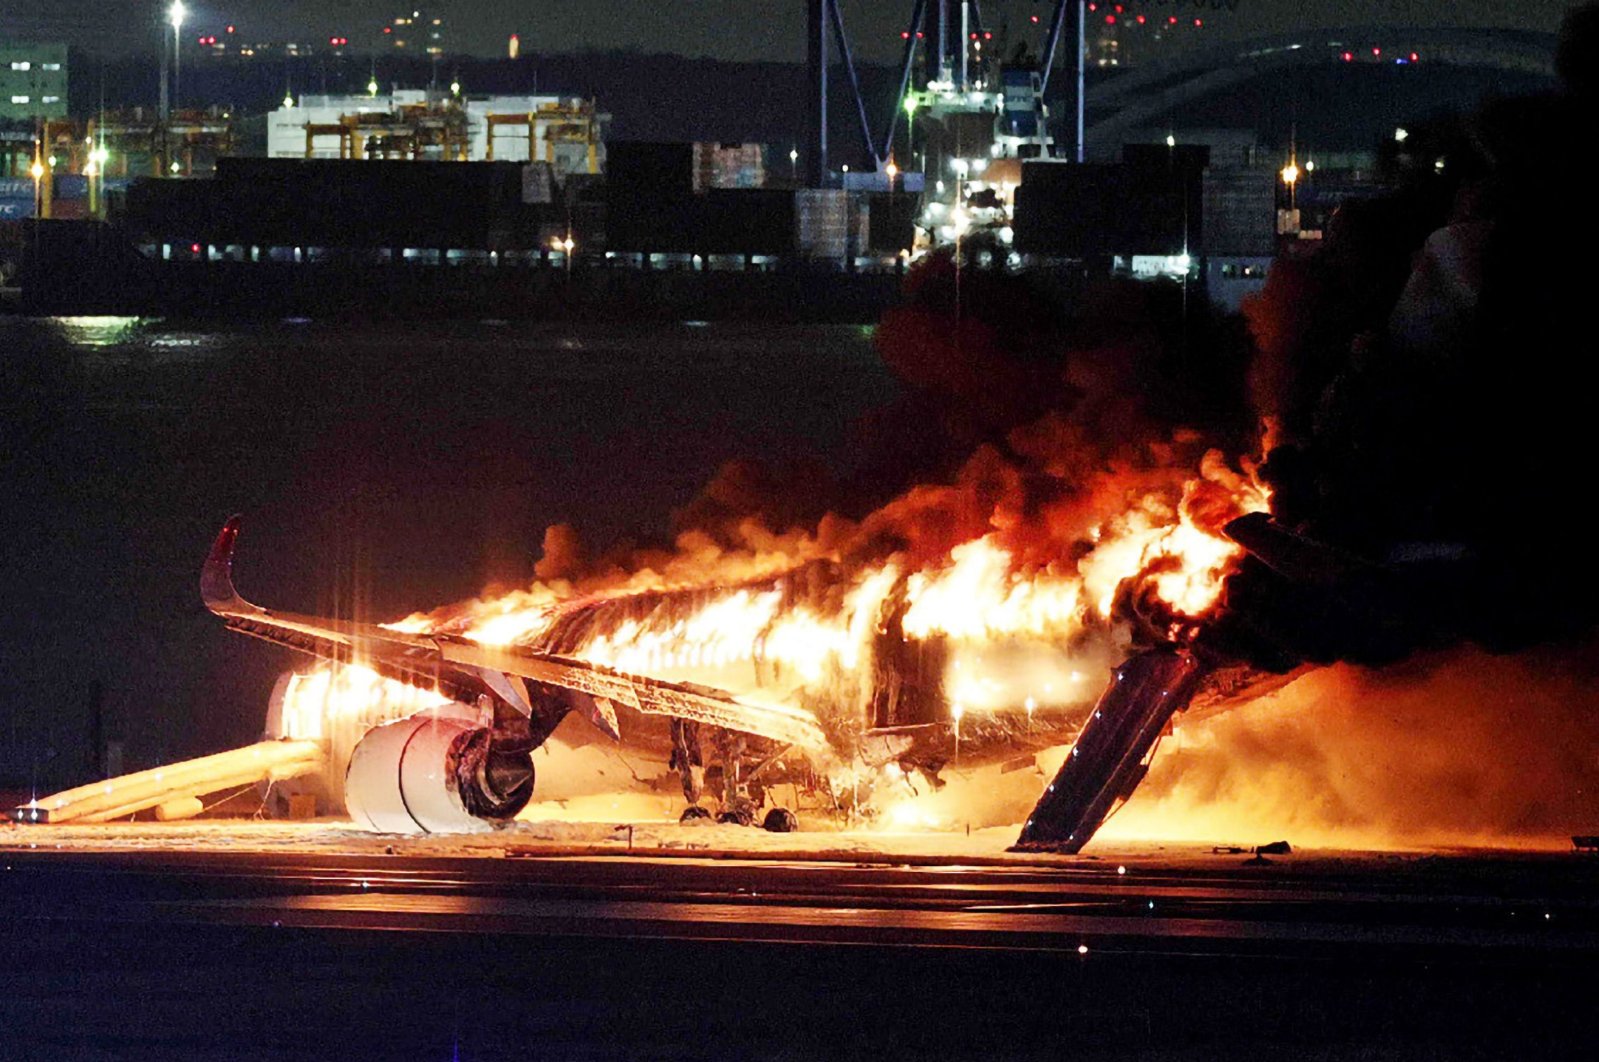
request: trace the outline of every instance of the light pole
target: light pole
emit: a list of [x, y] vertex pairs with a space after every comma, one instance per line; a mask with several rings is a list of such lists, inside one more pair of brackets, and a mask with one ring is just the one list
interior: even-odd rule
[[914, 145], [914, 115], [919, 105], [918, 97], [908, 92], [903, 101], [903, 108], [907, 116], [907, 153], [912, 165], [916, 163], [917, 157]]
[[45, 175], [45, 168], [37, 153], [29, 171], [34, 183], [35, 189], [34, 215], [36, 222], [41, 216], [43, 211], [42, 200], [42, 181]]
[[180, 107], [181, 42], [180, 37], [181, 27], [186, 17], [187, 10], [182, 0], [173, 0], [168, 13], [173, 32], [173, 73], [172, 106], [175, 111]]
[[1300, 174], [1300, 169], [1295, 161], [1291, 159], [1287, 165], [1281, 170], [1280, 175], [1289, 192], [1289, 210], [1293, 211], [1296, 207], [1295, 196], [1295, 190]]

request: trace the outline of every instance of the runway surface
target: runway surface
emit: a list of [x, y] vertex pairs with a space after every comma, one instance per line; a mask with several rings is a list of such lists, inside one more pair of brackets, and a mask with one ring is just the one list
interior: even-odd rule
[[195, 851], [93, 852], [13, 848], [0, 854], [0, 896], [8, 915], [0, 940], [8, 1037], [0, 1057], [786, 1058], [835, 1057], [1208, 1057], [1245, 1050], [1302, 1057], [1485, 1057], [1576, 1052], [1593, 1043], [1585, 1025], [1599, 956], [1599, 861], [1577, 856], [1353, 860], [1248, 856], [985, 866], [739, 859], [519, 856], [501, 858]]

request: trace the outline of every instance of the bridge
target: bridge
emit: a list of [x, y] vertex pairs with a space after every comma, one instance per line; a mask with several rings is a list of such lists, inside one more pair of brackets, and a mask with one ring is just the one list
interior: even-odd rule
[[1250, 39], [1183, 54], [1168, 61], [1140, 67], [1106, 80], [1088, 90], [1086, 138], [1089, 156], [1117, 143], [1124, 133], [1150, 125], [1169, 112], [1193, 100], [1208, 97], [1273, 70], [1291, 67], [1345, 63], [1409, 62], [1413, 53], [1417, 62], [1482, 67], [1553, 77], [1556, 34], [1503, 28], [1399, 28], [1357, 27], [1322, 29]]

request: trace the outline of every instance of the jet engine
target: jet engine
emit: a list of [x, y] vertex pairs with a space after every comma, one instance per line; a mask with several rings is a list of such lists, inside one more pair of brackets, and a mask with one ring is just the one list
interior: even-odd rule
[[345, 804], [355, 823], [379, 832], [404, 833], [464, 832], [485, 829], [490, 823], [512, 819], [529, 801], [533, 792], [534, 770], [528, 745], [483, 725], [476, 714], [463, 710], [433, 709], [370, 729], [354, 747], [345, 779]]

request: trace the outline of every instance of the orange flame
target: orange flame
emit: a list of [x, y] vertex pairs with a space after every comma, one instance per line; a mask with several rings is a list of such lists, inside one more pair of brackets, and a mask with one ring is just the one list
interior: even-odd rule
[[[1131, 587], [1161, 603], [1177, 629], [1210, 611], [1240, 550], [1219, 531], [1228, 519], [1267, 507], [1265, 490], [1211, 451], [1184, 485], [1167, 474], [1147, 490], [1150, 478], [1105, 472], [1087, 495], [1104, 511], [1089, 515], [1084, 532], [1057, 532], [1040, 547], [1026, 538], [1034, 529], [996, 504], [982, 533], [972, 534], [921, 564], [905, 549], [867, 560], [849, 538], [824, 549], [824, 534], [776, 536], [749, 525], [739, 528], [750, 548], [727, 551], [699, 535], [686, 536], [677, 555], [596, 584], [540, 583], [522, 591], [404, 619], [392, 627], [412, 632], [446, 631], [490, 644], [540, 645], [557, 634], [566, 615], [601, 602], [619, 605], [614, 619], [596, 624], [563, 652], [616, 668], [664, 678], [690, 679], [741, 693], [794, 702], [863, 688], [872, 640], [882, 636], [890, 602], [900, 605], [900, 633], [909, 642], [941, 641], [952, 648], [945, 690], [966, 709], [999, 710], [1079, 701], [1086, 696], [1080, 661], [1057, 661], [1052, 682], [1019, 683], [985, 672], [984, 652], [1000, 645], [1037, 644], [1058, 656], [1086, 634], [1115, 627], [1118, 597]], [[823, 593], [790, 594], [782, 581], [813, 570], [821, 563], [830, 581]]]

